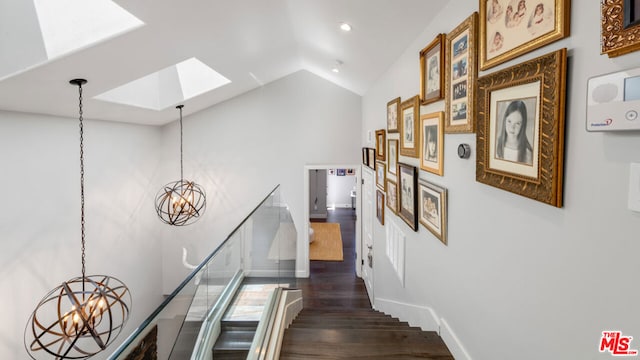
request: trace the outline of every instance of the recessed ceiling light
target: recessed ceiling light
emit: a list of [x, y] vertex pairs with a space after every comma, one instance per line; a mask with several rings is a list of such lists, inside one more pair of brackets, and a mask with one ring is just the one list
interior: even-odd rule
[[342, 23], [340, 26], [340, 29], [347, 32], [350, 31], [351, 31], [352, 28], [350, 24], [346, 23]]
[[339, 69], [336, 67], [335, 67], [331, 70], [335, 73], [339, 73]]

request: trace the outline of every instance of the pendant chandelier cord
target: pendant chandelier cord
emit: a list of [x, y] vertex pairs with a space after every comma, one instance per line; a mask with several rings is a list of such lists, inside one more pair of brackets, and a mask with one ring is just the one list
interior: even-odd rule
[[182, 109], [185, 105], [179, 105], [175, 107], [178, 108], [180, 113], [180, 167], [181, 176], [180, 178], [182, 183], [184, 181], [183, 172], [183, 128], [182, 113]]
[[78, 83], [79, 91], [79, 122], [80, 144], [80, 182], [81, 204], [81, 249], [82, 277], [85, 278], [85, 206], [84, 183], [84, 162], [83, 139], [83, 113], [82, 106], [83, 108], [82, 99], [82, 83]]

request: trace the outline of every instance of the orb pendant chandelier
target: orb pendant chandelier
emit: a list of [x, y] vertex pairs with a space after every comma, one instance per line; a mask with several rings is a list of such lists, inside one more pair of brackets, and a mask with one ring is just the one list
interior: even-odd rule
[[182, 109], [185, 105], [179, 105], [175, 107], [180, 111], [180, 180], [166, 184], [158, 193], [155, 200], [156, 211], [161, 220], [166, 224], [178, 226], [188, 225], [197, 221], [204, 212], [206, 207], [206, 199], [204, 190], [201, 186], [192, 181], [185, 180], [183, 174], [183, 138]]
[[86, 276], [85, 271], [85, 219], [83, 129], [82, 94], [82, 87], [87, 81], [83, 79], [74, 79], [69, 82], [79, 87], [80, 165], [81, 225], [81, 250], [82, 276], [70, 279], [49, 292], [39, 303], [31, 315], [27, 324], [24, 338], [26, 350], [32, 359], [86, 359], [106, 349], [117, 337], [122, 330], [129, 316], [131, 300], [131, 295], [126, 285], [116, 278], [104, 275], [96, 275]]

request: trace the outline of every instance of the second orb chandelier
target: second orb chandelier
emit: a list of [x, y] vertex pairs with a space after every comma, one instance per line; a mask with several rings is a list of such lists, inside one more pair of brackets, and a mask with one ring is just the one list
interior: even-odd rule
[[170, 225], [182, 226], [191, 224], [198, 220], [205, 211], [206, 205], [205, 192], [201, 186], [192, 181], [185, 180], [183, 174], [183, 138], [182, 109], [185, 105], [179, 105], [175, 107], [180, 110], [180, 180], [166, 184], [157, 194], [155, 200], [155, 206], [158, 215], [163, 222]]

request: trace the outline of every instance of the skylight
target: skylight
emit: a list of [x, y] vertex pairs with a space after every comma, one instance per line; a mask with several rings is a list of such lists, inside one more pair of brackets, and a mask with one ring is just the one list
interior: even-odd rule
[[160, 111], [166, 108], [222, 86], [232, 82], [194, 57], [180, 63], [168, 67], [96, 96], [96, 99], [154, 110]]
[[111, 0], [34, 0], [32, 1], [11, 1], [11, 7], [0, 6], [0, 51], [3, 55], [0, 61], [0, 78], [4, 78], [70, 53], [116, 36], [145, 24]]

